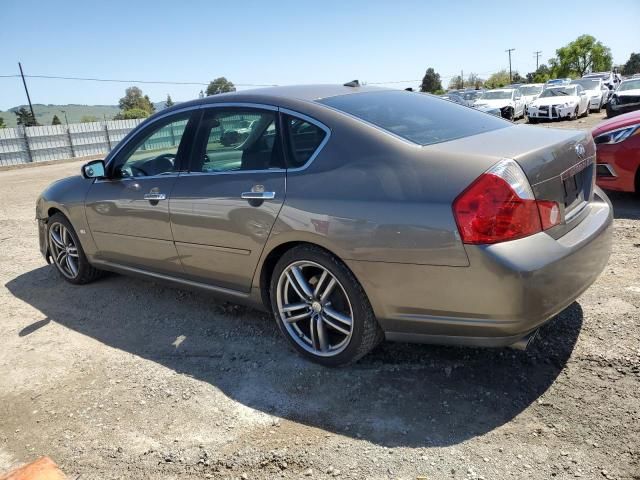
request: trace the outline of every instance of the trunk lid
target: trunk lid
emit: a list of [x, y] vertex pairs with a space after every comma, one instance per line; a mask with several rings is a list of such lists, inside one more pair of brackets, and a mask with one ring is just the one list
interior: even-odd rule
[[578, 224], [587, 212], [584, 208], [592, 198], [595, 181], [595, 145], [589, 131], [556, 129], [523, 125], [516, 125], [512, 127], [501, 129], [437, 145], [437, 149], [465, 152], [470, 156], [494, 157], [496, 162], [503, 158], [513, 159], [521, 166], [531, 185], [537, 200], [551, 200], [559, 203], [563, 220], [561, 224], [547, 231], [553, 237], [558, 238]]

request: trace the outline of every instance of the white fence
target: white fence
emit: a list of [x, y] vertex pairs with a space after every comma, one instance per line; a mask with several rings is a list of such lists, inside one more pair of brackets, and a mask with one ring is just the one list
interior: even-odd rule
[[95, 155], [106, 154], [130, 131], [140, 123], [142, 119], [120, 120], [62, 125], [8, 128], [0, 129], [0, 166], [12, 165], [36, 162], [67, 159]]

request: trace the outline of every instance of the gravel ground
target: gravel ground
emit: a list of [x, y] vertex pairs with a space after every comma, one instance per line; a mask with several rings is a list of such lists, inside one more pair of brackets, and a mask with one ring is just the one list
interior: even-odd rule
[[[543, 328], [540, 337], [528, 351], [450, 348], [386, 343], [352, 367], [330, 371], [303, 361], [288, 349], [271, 319], [262, 313], [218, 302], [205, 293], [185, 291], [142, 280], [113, 275], [89, 286], [77, 287], [64, 283], [39, 255], [34, 217], [35, 196], [52, 180], [78, 172], [78, 162], [0, 172], [0, 471], [48, 453], [72, 479], [152, 478], [157, 479], [216, 478], [535, 479], [640, 479], [640, 199], [629, 195], [611, 195], [616, 211], [614, 248], [611, 260], [600, 279], [575, 303]], [[590, 115], [589, 119], [552, 124], [559, 127], [586, 128], [603, 116]]]

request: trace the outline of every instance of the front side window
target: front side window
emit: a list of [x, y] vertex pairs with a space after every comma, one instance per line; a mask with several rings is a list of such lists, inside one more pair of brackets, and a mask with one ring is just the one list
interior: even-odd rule
[[287, 131], [287, 135], [290, 151], [290, 168], [297, 168], [301, 167], [307, 163], [322, 143], [327, 134], [323, 129], [305, 120], [287, 115], [284, 118]]
[[284, 168], [284, 160], [277, 125], [277, 113], [271, 111], [252, 109], [237, 109], [211, 108], [204, 113], [198, 135], [198, 148], [194, 150], [194, 159], [190, 171], [199, 172], [223, 172], [249, 170], [263, 170]]
[[118, 160], [114, 169], [115, 176], [121, 178], [150, 176], [173, 173], [178, 170], [178, 157], [180, 145], [191, 113], [183, 113], [156, 123], [151, 130], [129, 148], [125, 152]]
[[425, 94], [394, 90], [383, 90], [370, 92], [355, 93], [325, 98], [317, 101], [358, 118], [407, 140], [420, 145], [428, 145], [452, 140], [512, 126], [513, 124], [497, 117]]

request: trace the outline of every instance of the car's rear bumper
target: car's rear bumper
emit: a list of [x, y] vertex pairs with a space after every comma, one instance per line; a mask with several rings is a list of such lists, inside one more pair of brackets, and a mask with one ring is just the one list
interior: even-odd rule
[[395, 340], [450, 344], [489, 346], [510, 345], [529, 333], [574, 302], [576, 298], [594, 282], [608, 262], [611, 246], [612, 207], [604, 194], [598, 190], [598, 197], [586, 207], [591, 210], [582, 222], [561, 238], [555, 239], [543, 232], [523, 239], [488, 246], [467, 246], [470, 265], [466, 267], [447, 267], [374, 262], [348, 262], [370, 298], [373, 308], [388, 339]]

